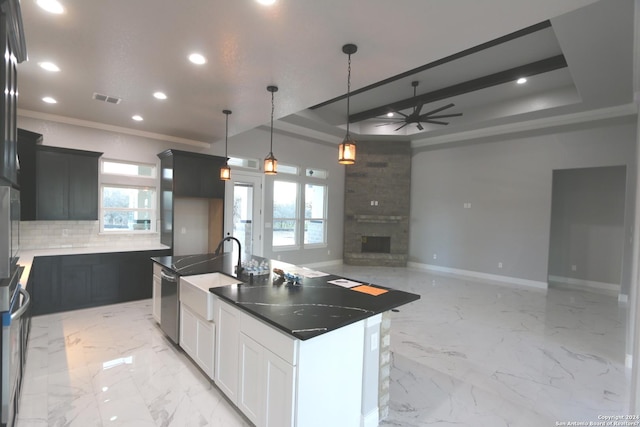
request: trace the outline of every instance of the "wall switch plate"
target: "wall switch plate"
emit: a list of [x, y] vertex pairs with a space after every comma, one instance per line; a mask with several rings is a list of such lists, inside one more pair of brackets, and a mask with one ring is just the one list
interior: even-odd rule
[[572, 265], [571, 268], [572, 271], [577, 271], [577, 265]]
[[498, 263], [498, 268], [501, 268], [499, 269], [503, 268], [503, 263], [501, 262]]

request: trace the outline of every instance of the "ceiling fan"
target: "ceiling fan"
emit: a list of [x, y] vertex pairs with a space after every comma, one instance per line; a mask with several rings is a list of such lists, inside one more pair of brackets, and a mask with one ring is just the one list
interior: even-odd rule
[[[395, 118], [395, 123], [404, 123], [394, 131], [397, 131], [403, 128], [409, 124], [415, 123], [417, 127], [420, 131], [425, 130], [421, 123], [427, 123], [443, 125], [447, 125], [450, 123], [434, 119], [439, 119], [462, 116], [462, 113], [455, 113], [438, 115], [437, 113], [455, 106], [453, 103], [448, 104], [422, 114], [420, 113], [424, 103], [421, 102], [414, 105], [412, 114], [406, 114], [400, 111], [394, 110], [390, 111], [403, 117]], [[413, 86], [414, 90], [413, 96], [416, 97], [416, 93], [419, 82], [417, 81], [412, 81], [411, 84]], [[385, 123], [376, 126], [384, 126], [392, 123]]]

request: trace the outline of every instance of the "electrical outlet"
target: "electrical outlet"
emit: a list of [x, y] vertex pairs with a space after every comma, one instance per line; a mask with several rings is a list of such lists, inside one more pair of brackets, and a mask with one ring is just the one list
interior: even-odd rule
[[435, 252], [433, 255], [433, 259], [436, 260], [437, 259], [437, 255]]
[[64, 237], [68, 237], [69, 233], [69, 230], [67, 229], [62, 229], [62, 236]]
[[498, 268], [501, 269], [503, 268], [503, 263], [501, 262], [498, 263]]
[[577, 272], [577, 265], [571, 265], [571, 270], [575, 272], [576, 270]]

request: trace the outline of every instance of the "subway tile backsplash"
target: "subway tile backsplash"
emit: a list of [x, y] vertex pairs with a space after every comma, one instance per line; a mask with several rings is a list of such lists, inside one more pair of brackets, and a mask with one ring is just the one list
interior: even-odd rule
[[160, 238], [159, 233], [139, 234], [110, 234], [100, 233], [99, 221], [22, 221], [20, 225], [20, 250], [32, 250], [53, 248], [110, 247], [137, 247], [156, 246], [160, 244]]

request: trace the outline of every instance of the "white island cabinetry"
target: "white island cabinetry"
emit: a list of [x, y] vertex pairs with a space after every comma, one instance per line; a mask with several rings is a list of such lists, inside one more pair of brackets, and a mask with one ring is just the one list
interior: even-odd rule
[[[365, 332], [365, 322], [361, 321], [307, 340], [300, 340], [284, 333], [265, 322], [219, 299], [215, 302], [217, 335], [215, 383], [257, 427], [282, 427], [286, 426], [323, 427], [329, 425], [362, 426], [362, 389], [365, 366], [363, 355]], [[368, 368], [377, 370], [377, 364]]]

